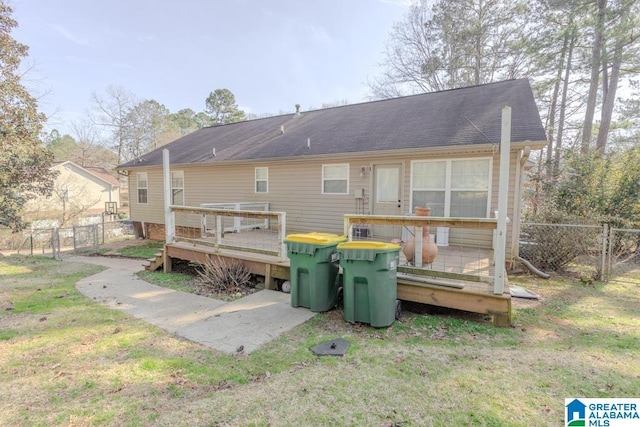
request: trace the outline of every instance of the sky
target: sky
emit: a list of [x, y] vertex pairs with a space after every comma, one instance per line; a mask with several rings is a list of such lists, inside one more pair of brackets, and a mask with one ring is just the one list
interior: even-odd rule
[[71, 133], [70, 121], [81, 121], [92, 107], [91, 93], [104, 94], [108, 86], [119, 86], [135, 95], [138, 100], [154, 99], [163, 104], [172, 112], [185, 108], [203, 112], [206, 98], [215, 89], [226, 88], [233, 92], [240, 107], [246, 112], [261, 115], [293, 112], [297, 103], [304, 110], [319, 108], [324, 103], [348, 102], [355, 103], [368, 100], [369, 90], [367, 82], [379, 75], [385, 45], [394, 22], [401, 21], [408, 10], [409, 0], [31, 0], [8, 0], [18, 26], [11, 35], [18, 41], [29, 46], [29, 56], [23, 64], [30, 69], [24, 80], [34, 96], [38, 97], [40, 109], [50, 117], [45, 129]]

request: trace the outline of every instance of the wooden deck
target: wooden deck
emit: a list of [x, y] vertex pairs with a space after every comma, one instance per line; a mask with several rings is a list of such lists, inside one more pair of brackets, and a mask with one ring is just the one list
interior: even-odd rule
[[[491, 316], [496, 326], [509, 326], [511, 318], [511, 299], [507, 283], [502, 295], [493, 294], [493, 286], [491, 281], [494, 271], [492, 250], [449, 246], [439, 248], [439, 254], [433, 264], [416, 269], [407, 263], [402, 252], [398, 273], [398, 298], [402, 300], [467, 311]], [[261, 230], [247, 232], [226, 234], [224, 238], [225, 247], [214, 247], [209, 239], [180, 241], [165, 246], [163, 263], [166, 271], [171, 269], [171, 259], [179, 259], [204, 263], [207, 257], [213, 258], [218, 257], [226, 261], [235, 259], [241, 260], [254, 274], [265, 277], [265, 286], [269, 289], [277, 289], [277, 281], [290, 280], [290, 265], [288, 259], [282, 259], [277, 255], [261, 253], [257, 250], [228, 249], [244, 245], [252, 241], [257, 241], [262, 250], [279, 247], [277, 242], [269, 243], [273, 238], [273, 233], [266, 233]], [[411, 273], [418, 269], [419, 275]]]
[[207, 256], [214, 261], [217, 257], [226, 261], [230, 261], [234, 259], [241, 260], [249, 269], [253, 275], [265, 276], [265, 286], [269, 289], [277, 289], [276, 280], [290, 280], [290, 267], [289, 260], [282, 260], [278, 256], [252, 252], [229, 249], [219, 249], [206, 244], [197, 244], [185, 242], [178, 242], [165, 245], [164, 255], [164, 268], [165, 272], [171, 271], [171, 259], [178, 259], [191, 261], [205, 264]]

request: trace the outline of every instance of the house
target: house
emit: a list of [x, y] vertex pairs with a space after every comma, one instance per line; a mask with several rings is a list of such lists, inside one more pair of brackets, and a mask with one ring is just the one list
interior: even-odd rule
[[[195, 206], [214, 203], [247, 202], [268, 202], [270, 210], [287, 212], [287, 231], [298, 232], [319, 231], [342, 234], [344, 214], [408, 215], [418, 206], [430, 206], [432, 217], [493, 218], [497, 210], [502, 107], [511, 106], [512, 118], [508, 201], [507, 260], [516, 256], [520, 221], [521, 184], [529, 153], [547, 145], [546, 137], [528, 80], [518, 79], [464, 88], [302, 112], [201, 129], [162, 147], [170, 152], [172, 205]], [[164, 239], [164, 223], [162, 149], [157, 149], [117, 168], [129, 177], [131, 219], [144, 225], [147, 238]], [[490, 248], [493, 236], [486, 229], [463, 233], [452, 229], [448, 238], [453, 242], [471, 238]], [[397, 237], [379, 230], [373, 235], [386, 239]]]
[[29, 202], [26, 207], [26, 211], [29, 218], [35, 220], [55, 220], [58, 226], [77, 222], [79, 218], [100, 215], [106, 211], [108, 202], [109, 209], [116, 209], [120, 207], [120, 185], [118, 179], [111, 174], [106, 169], [99, 167], [82, 167], [71, 161], [65, 161], [53, 165], [50, 169], [58, 173], [55, 179], [52, 194], [48, 197], [39, 197]]

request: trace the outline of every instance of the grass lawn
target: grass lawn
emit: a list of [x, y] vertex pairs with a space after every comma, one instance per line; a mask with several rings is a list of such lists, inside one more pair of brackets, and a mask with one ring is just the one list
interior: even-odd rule
[[[405, 311], [403, 319], [385, 330], [345, 323], [339, 310], [317, 316], [247, 356], [229, 356], [187, 341], [80, 296], [73, 285], [79, 280], [100, 270], [100, 266], [10, 255], [0, 261], [0, 425], [22, 426], [155, 425], [166, 426], [305, 425], [501, 426], [564, 425], [564, 397], [639, 397], [640, 389], [640, 282], [582, 285], [577, 279], [557, 278], [546, 281], [527, 276], [510, 277], [511, 281], [543, 296], [542, 302], [514, 302], [514, 328], [499, 329], [459, 312], [435, 315]], [[344, 337], [352, 344], [344, 358], [316, 358], [307, 348], [335, 337]]]

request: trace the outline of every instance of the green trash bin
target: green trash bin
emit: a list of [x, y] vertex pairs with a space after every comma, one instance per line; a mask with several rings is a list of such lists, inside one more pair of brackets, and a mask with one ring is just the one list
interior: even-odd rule
[[397, 268], [399, 261], [400, 245], [371, 241], [354, 241], [342, 243], [337, 246], [340, 258], [340, 265], [343, 270], [343, 303], [345, 320], [352, 323], [358, 322], [367, 323], [374, 327], [386, 327], [391, 325], [400, 314], [400, 303], [397, 299]]
[[338, 287], [337, 278], [339, 267], [336, 246], [346, 240], [346, 236], [316, 232], [312, 233], [288, 235], [285, 240], [288, 250], [288, 256], [290, 260], [291, 301], [292, 307], [306, 307], [315, 312], [325, 312], [335, 307]]

